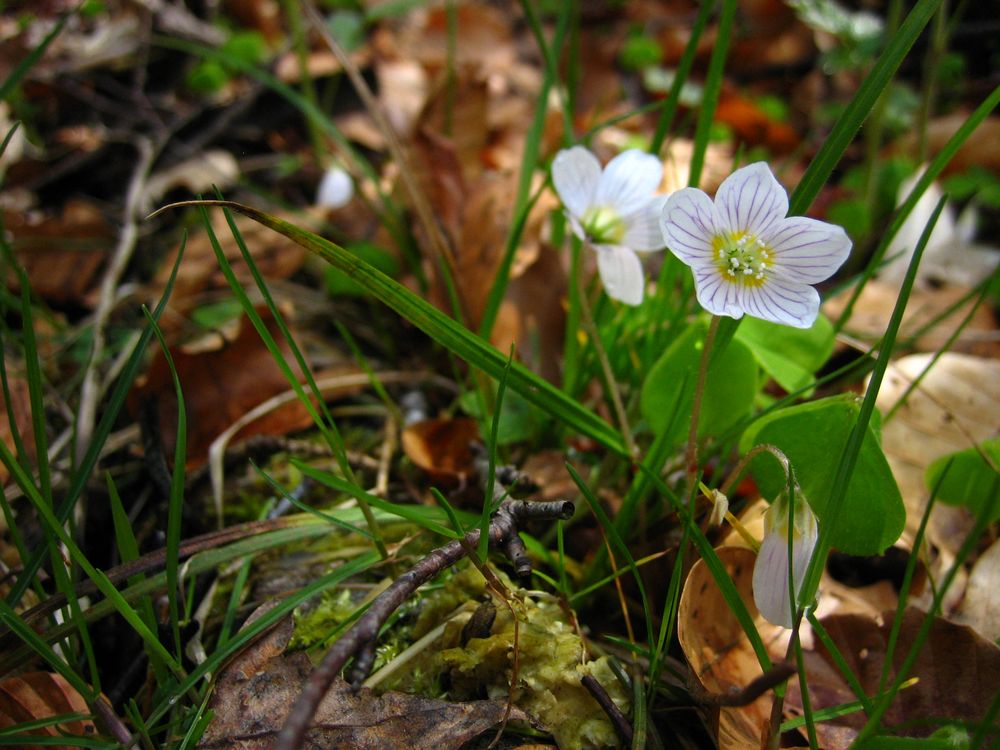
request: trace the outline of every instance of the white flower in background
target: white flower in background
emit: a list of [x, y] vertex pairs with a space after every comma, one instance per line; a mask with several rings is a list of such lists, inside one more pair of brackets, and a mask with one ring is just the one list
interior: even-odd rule
[[[957, 217], [954, 205], [948, 201], [944, 207], [930, 235], [917, 272], [916, 283], [917, 287], [928, 288], [934, 281], [951, 283], [971, 287], [986, 279], [1000, 263], [1000, 252], [997, 248], [975, 243], [977, 212], [975, 204], [971, 202]], [[936, 183], [931, 183], [919, 199], [886, 250], [885, 257], [888, 261], [878, 272], [879, 280], [897, 287], [902, 283], [919, 239], [943, 194], [941, 187]], [[905, 201], [923, 174], [922, 168], [901, 184], [898, 193], [897, 206]]]
[[812, 285], [828, 279], [849, 256], [851, 241], [841, 227], [807, 217], [787, 217], [788, 196], [765, 163], [759, 162], [734, 171], [719, 187], [714, 202], [701, 190], [687, 187], [672, 194], [663, 209], [662, 228], [667, 247], [693, 271], [698, 301], [711, 314], [741, 318], [744, 314], [786, 325], [803, 328], [811, 327], [818, 314], [820, 297]]
[[794, 507], [794, 523], [792, 533], [792, 555], [790, 560], [788, 553], [789, 513], [790, 503], [785, 491], [774, 501], [764, 514], [765, 533], [754, 567], [752, 583], [754, 600], [759, 611], [767, 620], [777, 625], [788, 628], [793, 627], [792, 608], [789, 597], [789, 565], [791, 565], [796, 599], [800, 593], [807, 568], [818, 538], [818, 524], [815, 516], [801, 492], [796, 487]]
[[334, 209], [340, 208], [348, 204], [354, 195], [354, 185], [351, 177], [344, 169], [338, 166], [333, 166], [324, 173], [317, 191], [316, 206]]
[[559, 152], [552, 163], [552, 178], [574, 233], [593, 247], [597, 254], [598, 269], [607, 294], [611, 297], [629, 305], [639, 305], [643, 299], [645, 283], [642, 266], [637, 252], [648, 252], [662, 249], [664, 243], [659, 227], [659, 218], [666, 196], [654, 194], [662, 179], [662, 164], [657, 157], [636, 149], [626, 151], [613, 158], [602, 171], [599, 161], [590, 151], [580, 145]]

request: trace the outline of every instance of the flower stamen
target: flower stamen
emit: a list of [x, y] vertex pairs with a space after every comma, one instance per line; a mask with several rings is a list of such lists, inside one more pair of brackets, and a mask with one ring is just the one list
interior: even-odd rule
[[711, 242], [720, 273], [724, 272], [735, 283], [739, 283], [755, 287], [760, 286], [765, 282], [772, 263], [767, 245], [757, 237], [749, 233], [741, 232], [716, 235]]
[[625, 222], [615, 209], [609, 206], [592, 206], [586, 210], [581, 218], [581, 225], [588, 238], [596, 244], [619, 244], [624, 237], [626, 230]]

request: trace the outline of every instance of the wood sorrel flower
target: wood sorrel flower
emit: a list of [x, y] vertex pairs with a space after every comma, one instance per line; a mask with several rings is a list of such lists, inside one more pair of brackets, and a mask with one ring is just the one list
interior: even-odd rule
[[666, 197], [654, 194], [662, 179], [662, 165], [658, 158], [636, 149], [626, 151], [613, 158], [603, 171], [597, 158], [583, 146], [576, 146], [559, 152], [552, 163], [552, 180], [564, 206], [573, 232], [592, 246], [597, 253], [598, 269], [608, 296], [630, 305], [638, 305], [642, 300], [645, 286], [642, 266], [636, 252], [647, 252], [662, 249], [664, 243], [658, 222]]
[[788, 628], [793, 627], [792, 608], [789, 596], [789, 568], [791, 564], [796, 600], [800, 592], [809, 562], [818, 539], [818, 525], [816, 517], [800, 491], [796, 487], [792, 536], [792, 556], [789, 560], [788, 547], [790, 503], [786, 493], [782, 492], [765, 513], [765, 533], [754, 568], [752, 583], [754, 600], [759, 611], [767, 620], [777, 625]]
[[810, 328], [818, 314], [820, 297], [812, 285], [829, 278], [847, 258], [852, 244], [842, 227], [806, 217], [787, 217], [788, 196], [764, 162], [758, 162], [734, 171], [719, 187], [714, 202], [701, 190], [687, 187], [672, 194], [664, 206], [661, 226], [667, 247], [693, 270], [698, 302], [712, 314], [739, 318], [746, 314], [773, 322], [801, 328]]

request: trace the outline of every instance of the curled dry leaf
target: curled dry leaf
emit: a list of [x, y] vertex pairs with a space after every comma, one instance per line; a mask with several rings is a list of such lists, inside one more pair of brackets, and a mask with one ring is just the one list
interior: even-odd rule
[[[678, 617], [678, 636], [681, 646], [695, 676], [709, 693], [722, 694], [741, 689], [762, 675], [762, 670], [747, 637], [732, 612], [705, 563], [699, 559], [689, 573], [682, 593]], [[758, 747], [767, 728], [773, 697], [768, 691], [749, 705], [737, 708], [725, 707], [719, 709], [717, 734], [720, 750]], [[733, 581], [773, 658], [783, 658], [788, 631], [769, 623], [759, 615], [753, 600], [751, 584], [756, 555], [749, 549], [737, 547], [719, 547], [716, 551]]]
[[478, 422], [469, 418], [453, 418], [448, 419], [427, 419], [409, 425], [402, 431], [401, 442], [404, 453], [415, 465], [429, 474], [435, 482], [445, 483], [450, 486], [461, 485], [475, 473], [471, 444], [480, 439]]
[[[81, 695], [60, 675], [47, 672], [32, 672], [9, 678], [0, 683], [0, 729], [7, 729], [15, 725], [61, 715], [75, 713], [89, 714], [90, 710]], [[94, 724], [88, 719], [65, 724], [53, 725], [34, 730], [31, 734], [47, 737], [66, 735], [77, 737], [94, 737], [97, 733]], [[53, 746], [61, 750], [68, 746]]]
[[[9, 410], [3, 393], [0, 391], [0, 413], [14, 415], [14, 423], [30, 461], [34, 462], [35, 452], [28, 383], [24, 378], [8, 369], [7, 382], [11, 401]], [[0, 419], [0, 438], [13, 455], [17, 452], [10, 418]], [[0, 464], [0, 486], [5, 485], [10, 474], [5, 465]], [[0, 518], [0, 529], [6, 529], [6, 521]]]
[[[339, 679], [326, 695], [315, 716], [313, 727], [307, 736], [307, 747], [350, 748], [412, 748], [416, 750], [445, 750], [462, 747], [468, 740], [498, 725], [504, 716], [505, 702], [488, 700], [452, 703], [393, 692], [378, 695], [366, 688], [355, 693], [345, 681]], [[305, 653], [283, 654], [292, 632], [290, 617], [235, 658], [220, 674], [210, 704], [214, 716], [199, 746], [205, 750], [264, 750], [273, 746], [277, 734], [312, 670], [312, 665]], [[511, 720], [526, 720], [524, 713], [516, 709], [511, 712]]]
[[233, 154], [221, 149], [210, 149], [154, 174], [147, 180], [139, 201], [140, 212], [149, 213], [166, 194], [178, 188], [183, 188], [193, 197], [203, 194], [210, 194], [215, 188], [225, 190], [236, 182], [240, 175], [239, 166]]

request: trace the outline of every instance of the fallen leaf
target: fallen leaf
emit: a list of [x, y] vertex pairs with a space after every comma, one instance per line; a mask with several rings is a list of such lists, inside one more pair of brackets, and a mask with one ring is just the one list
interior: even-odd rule
[[[190, 470], [203, 464], [212, 441], [230, 425], [251, 409], [271, 397], [288, 390], [290, 386], [254, 328], [244, 316], [239, 320], [238, 331], [231, 340], [223, 340], [210, 349], [191, 352], [179, 347], [172, 347], [171, 354], [181, 384], [187, 416], [187, 452], [186, 467]], [[162, 353], [157, 352], [147, 374], [130, 396], [130, 405], [135, 413], [142, 400], [153, 400], [159, 420], [161, 443], [168, 458], [172, 458], [176, 432], [177, 403], [169, 367]], [[233, 441], [244, 440], [253, 435], [280, 435], [309, 426], [311, 418], [305, 406], [296, 399], [252, 422], [237, 434]], [[278, 341], [282, 341], [277, 325], [264, 308], [261, 314], [269, 331]], [[283, 342], [280, 347], [289, 363], [294, 361]]]
[[994, 541], [990, 546], [977, 560], [971, 571], [965, 591], [965, 595], [955, 614], [955, 619], [974, 628], [982, 637], [995, 642], [1000, 638], [1000, 541]]
[[[928, 466], [939, 457], [971, 447], [995, 434], [1000, 420], [1000, 362], [951, 352], [942, 355], [927, 372], [893, 416], [882, 426], [882, 446], [898, 484], [907, 510], [907, 532], [912, 540], [930, 494], [924, 479]], [[884, 413], [895, 407], [909, 387], [930, 366], [934, 355], [916, 354], [901, 358], [890, 364], [875, 404]], [[938, 546], [955, 552], [966, 535], [955, 526], [952, 509], [936, 503], [927, 532], [929, 540]], [[971, 528], [971, 520], [965, 512], [959, 513], [966, 518], [965, 529]], [[938, 512], [946, 523], [938, 525]]]
[[[81, 695], [60, 675], [47, 672], [31, 672], [9, 678], [0, 683], [0, 729], [9, 729], [15, 725], [70, 713], [90, 714], [90, 710]], [[51, 725], [29, 733], [45, 737], [58, 737], [65, 734], [74, 737], [95, 737], [97, 732], [93, 722], [88, 719], [65, 724]], [[68, 750], [68, 746], [52, 745], [60, 750]]]
[[[28, 383], [24, 378], [12, 371], [11, 365], [7, 365], [7, 384], [11, 398], [9, 413], [3, 392], [0, 392], [0, 413], [6, 414], [13, 413], [14, 422], [22, 443], [28, 454], [27, 458], [33, 463], [35, 459], [35, 444], [33, 433]], [[0, 419], [0, 438], [13, 455], [17, 453], [10, 419]], [[10, 476], [5, 464], [0, 464], [0, 486], [4, 486]], [[6, 529], [6, 520], [0, 517], [0, 529]]]
[[[883, 718], [883, 725], [902, 736], [926, 737], [939, 727], [936, 717], [948, 723], [968, 722], [971, 726], [984, 720], [1000, 683], [1000, 647], [979, 636], [970, 628], [935, 616], [928, 635], [907, 675], [918, 678], [917, 683], [900, 690]], [[877, 695], [894, 613], [886, 612], [881, 625], [861, 615], [836, 615], [822, 619], [822, 623], [868, 695]], [[855, 712], [816, 725], [821, 745], [832, 750], [845, 747], [865, 721], [863, 712]], [[926, 613], [911, 607], [905, 610], [887, 677], [892, 680], [913, 647]], [[856, 699], [845, 683], [828, 682], [829, 690], [813, 692], [810, 680], [812, 709], [816, 711]], [[801, 708], [800, 696], [793, 680], [786, 701]], [[817, 653], [832, 665], [832, 658], [819, 644]]]
[[479, 425], [473, 418], [451, 418], [447, 419], [427, 419], [409, 425], [402, 431], [401, 442], [404, 453], [418, 467], [429, 474], [433, 481], [453, 486], [463, 484], [476, 473], [470, 444], [480, 440]]
[[[304, 747], [315, 748], [406, 748], [416, 750], [445, 750], [462, 747], [468, 740], [498, 725], [504, 716], [505, 703], [499, 699], [453, 703], [392, 692], [377, 695], [366, 688], [356, 692], [343, 680], [338, 678], [320, 704]], [[282, 654], [292, 631], [290, 618], [236, 657], [220, 674], [209, 707], [215, 713], [199, 745], [202, 749], [263, 750], [272, 746], [293, 704], [314, 668], [305, 653]], [[512, 720], [525, 720], [524, 714], [516, 709], [511, 714]]]
[[183, 188], [189, 193], [188, 198], [193, 198], [201, 194], [210, 193], [215, 189], [225, 190], [236, 182], [240, 175], [239, 166], [233, 154], [221, 149], [211, 149], [161, 171], [155, 173], [147, 180], [139, 200], [140, 212], [147, 213], [153, 209], [160, 200], [172, 190]]
[[[763, 673], [748, 638], [728, 605], [704, 561], [699, 559], [688, 574], [681, 597], [678, 616], [678, 639], [694, 674], [709, 693], [722, 694], [743, 688]], [[734, 583], [772, 658], [783, 658], [789, 631], [769, 623], [758, 613], [752, 594], [752, 576], [756, 555], [752, 550], [739, 547], [719, 547], [716, 551]], [[720, 707], [716, 729], [720, 749], [758, 747], [768, 725], [773, 697], [768, 691], [746, 707]]]
[[[113, 244], [113, 232], [104, 215], [94, 203], [81, 199], [74, 199], [67, 202], [58, 216], [43, 216], [35, 212], [5, 212], [4, 225], [13, 237], [12, 245], [18, 260], [25, 269], [32, 289], [36, 294], [53, 303], [89, 306], [88, 292], [98, 284], [98, 273]], [[7, 277], [9, 286], [18, 288], [16, 278], [10, 270]]]
[[[944, 171], [945, 175], [963, 172], [973, 167], [982, 167], [1000, 175], [1000, 116], [990, 116], [985, 119], [962, 144], [956, 153], [949, 161]], [[929, 159], [940, 153], [948, 142], [969, 117], [969, 111], [957, 111], [947, 115], [932, 119], [927, 125], [925, 135], [910, 130], [889, 147], [888, 153], [908, 156], [923, 151], [918, 148], [918, 138], [926, 137], [926, 154]]]
[[[920, 334], [913, 343], [913, 349], [924, 352], [940, 350], [951, 337], [955, 330], [970, 313], [975, 302], [975, 296], [959, 304], [969, 293], [969, 288], [949, 284], [931, 289], [914, 289], [907, 303], [899, 333], [899, 339], [904, 340]], [[866, 342], [876, 342], [884, 336], [892, 311], [899, 295], [898, 287], [873, 279], [865, 285], [843, 330]], [[958, 337], [950, 346], [951, 351], [996, 357], [1000, 355], [1000, 346], [997, 342], [997, 320], [988, 307], [981, 304]], [[841, 314], [852, 294], [853, 289], [847, 289], [824, 303], [824, 312], [835, 320]], [[931, 330], [923, 331], [924, 327], [936, 321]]]

